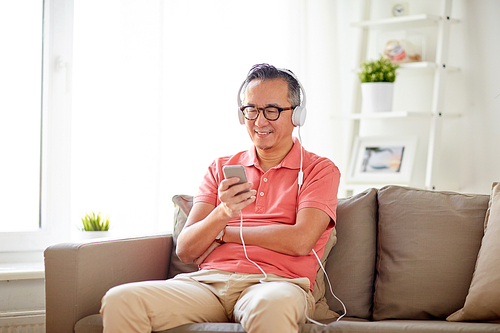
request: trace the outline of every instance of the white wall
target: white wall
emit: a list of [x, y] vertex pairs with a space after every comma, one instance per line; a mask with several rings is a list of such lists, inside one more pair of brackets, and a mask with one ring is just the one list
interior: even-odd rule
[[464, 95], [461, 99], [457, 93], [455, 97], [464, 101], [466, 112], [462, 120], [462, 127], [460, 131], [460, 141], [452, 144], [450, 149], [462, 153], [459, 162], [461, 166], [457, 175], [462, 190], [475, 192], [488, 193], [493, 181], [500, 181], [500, 156], [498, 144], [500, 143], [500, 82], [500, 65], [499, 61], [500, 49], [500, 21], [498, 17], [500, 10], [500, 2], [493, 0], [487, 1], [460, 1], [460, 6], [463, 28], [459, 33], [464, 41], [455, 44], [457, 49], [464, 52], [461, 56], [465, 89]]

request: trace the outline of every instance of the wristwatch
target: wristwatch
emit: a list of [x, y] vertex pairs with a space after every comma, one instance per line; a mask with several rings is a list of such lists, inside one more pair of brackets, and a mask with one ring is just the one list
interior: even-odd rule
[[224, 226], [224, 228], [218, 235], [215, 240], [217, 243], [224, 244], [223, 238], [225, 234], [226, 229]]

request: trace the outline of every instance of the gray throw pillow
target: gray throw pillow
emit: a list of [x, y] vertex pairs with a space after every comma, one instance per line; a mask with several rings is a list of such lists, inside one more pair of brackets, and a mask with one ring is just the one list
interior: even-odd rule
[[387, 186], [378, 191], [379, 210], [377, 275], [375, 285], [373, 320], [392, 319], [444, 319], [463, 306], [473, 274], [476, 260], [483, 236], [483, 227], [489, 199], [489, 195], [470, 195], [451, 192], [432, 191], [398, 186]]

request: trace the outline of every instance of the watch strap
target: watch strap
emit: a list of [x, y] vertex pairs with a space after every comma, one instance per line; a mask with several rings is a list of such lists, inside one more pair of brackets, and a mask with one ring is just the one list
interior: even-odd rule
[[226, 230], [225, 226], [224, 228], [218, 235], [215, 240], [218, 243], [223, 244], [225, 243], [223, 239], [224, 236], [226, 231]]

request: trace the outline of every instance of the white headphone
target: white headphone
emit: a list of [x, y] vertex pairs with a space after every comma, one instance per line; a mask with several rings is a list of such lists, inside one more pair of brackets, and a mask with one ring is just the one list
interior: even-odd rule
[[[295, 79], [299, 85], [302, 93], [302, 100], [301, 104], [295, 107], [292, 113], [292, 124], [295, 126], [303, 126], [305, 122], [306, 118], [307, 111], [306, 106], [306, 94], [304, 89], [302, 85], [298, 79], [293, 73], [286, 69], [278, 69], [279, 71], [287, 73]], [[238, 116], [240, 124], [245, 124], [245, 119], [243, 113], [239, 108], [242, 106], [241, 95], [242, 90], [245, 84], [246, 80], [241, 84], [239, 89], [237, 97], [238, 109]]]

